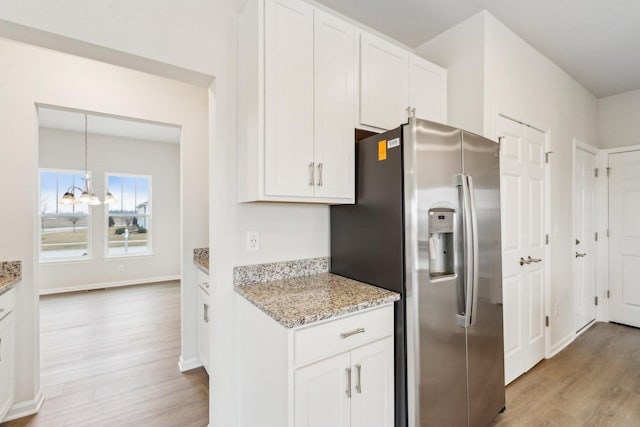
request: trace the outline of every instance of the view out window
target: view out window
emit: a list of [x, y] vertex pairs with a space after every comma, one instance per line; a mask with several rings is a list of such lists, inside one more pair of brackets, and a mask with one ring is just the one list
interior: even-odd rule
[[107, 222], [107, 256], [141, 255], [151, 253], [150, 239], [151, 233], [151, 208], [150, 197], [151, 177], [147, 176], [127, 175], [107, 175], [108, 188], [117, 201], [108, 205]]
[[66, 171], [40, 170], [40, 257], [41, 261], [89, 258], [89, 226], [90, 222], [89, 209], [87, 204], [65, 205], [58, 203], [64, 194], [71, 186], [84, 187], [84, 173], [77, 171]]

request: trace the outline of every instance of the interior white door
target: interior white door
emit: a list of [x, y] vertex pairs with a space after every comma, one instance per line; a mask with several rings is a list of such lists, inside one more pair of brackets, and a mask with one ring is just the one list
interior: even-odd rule
[[314, 363], [296, 370], [294, 374], [294, 418], [296, 427], [348, 427], [352, 424], [350, 418], [351, 384], [352, 373], [351, 368], [351, 359], [349, 353], [345, 353]]
[[545, 197], [545, 133], [501, 116], [497, 123], [497, 131], [500, 138], [502, 245], [504, 341], [505, 353], [505, 380], [507, 384], [528, 370], [545, 357], [544, 301]]
[[610, 289], [609, 310], [610, 321], [640, 327], [640, 222], [637, 217], [640, 210], [640, 150], [622, 153], [610, 154], [609, 159], [610, 174], [609, 179], [609, 225], [610, 229], [609, 248], [610, 277], [609, 282]]
[[596, 155], [577, 147], [575, 153], [575, 186], [574, 193], [576, 234], [575, 239], [575, 286], [574, 290], [575, 308], [575, 327], [576, 331], [580, 330], [596, 319], [596, 308], [595, 301], [596, 291], [595, 287], [596, 271], [595, 218], [595, 181]]

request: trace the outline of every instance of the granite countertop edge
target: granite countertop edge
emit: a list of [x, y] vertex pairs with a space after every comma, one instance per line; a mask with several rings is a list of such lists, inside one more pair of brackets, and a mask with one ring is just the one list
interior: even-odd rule
[[194, 262], [196, 264], [197, 268], [204, 272], [204, 273], [209, 274], [208, 261], [207, 259], [206, 263], [207, 261], [207, 265], [203, 264], [205, 263], [205, 260], [199, 259], [195, 259]]
[[[248, 301], [284, 327], [288, 329], [309, 325], [321, 321], [341, 316], [392, 303], [400, 299], [400, 294], [391, 291], [385, 290], [389, 294], [384, 296], [371, 299], [329, 310], [321, 311], [316, 313], [290, 318], [284, 317], [280, 314], [269, 309], [259, 298], [255, 298], [249, 293], [244, 290], [254, 284], [243, 284], [234, 286], [236, 292]], [[382, 289], [372, 285], [347, 279], [373, 288]], [[297, 278], [288, 278], [287, 282], [295, 281]], [[298, 279], [303, 279], [307, 278], [310, 276], [303, 276]]]
[[16, 283], [21, 280], [21, 276], [3, 276], [5, 277], [0, 277], [0, 295], [1, 295], [10, 290], [14, 288]]

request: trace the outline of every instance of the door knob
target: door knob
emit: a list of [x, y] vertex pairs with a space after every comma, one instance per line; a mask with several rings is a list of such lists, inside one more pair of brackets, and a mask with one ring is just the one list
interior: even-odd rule
[[525, 264], [530, 264], [531, 262], [530, 260], [526, 260], [522, 257], [521, 257], [519, 262], [521, 266]]
[[527, 263], [537, 263], [542, 262], [542, 259], [533, 258], [530, 256], [528, 256], [528, 260], [529, 262]]
[[580, 258], [585, 256], [588, 254], [586, 253], [580, 253], [576, 252], [575, 256], [576, 258]]

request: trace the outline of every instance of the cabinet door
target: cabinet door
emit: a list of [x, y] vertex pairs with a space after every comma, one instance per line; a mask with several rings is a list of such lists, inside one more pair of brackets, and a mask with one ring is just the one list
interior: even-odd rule
[[198, 345], [199, 357], [208, 373], [209, 359], [209, 327], [211, 315], [210, 311], [209, 296], [200, 286], [198, 289]]
[[356, 48], [355, 29], [346, 23], [316, 9], [314, 30], [315, 34], [314, 46], [315, 64], [315, 75], [314, 79], [315, 89], [314, 157], [316, 165], [315, 196], [322, 198], [354, 198], [354, 162], [355, 148], [353, 127], [355, 108], [355, 75]]
[[313, 172], [313, 111], [314, 105], [313, 60], [313, 8], [303, 2], [294, 0], [266, 0], [265, 7], [265, 174], [265, 196], [312, 196], [314, 187], [312, 182]]
[[294, 372], [294, 411], [295, 427], [350, 427], [350, 398], [351, 390], [349, 387], [350, 381], [350, 357], [349, 353], [344, 353], [298, 369]]
[[419, 57], [412, 55], [410, 56], [409, 77], [409, 105], [415, 109], [415, 117], [442, 123], [446, 123], [447, 119], [447, 74], [446, 70]]
[[2, 420], [12, 405], [14, 398], [14, 378], [13, 357], [14, 335], [13, 314], [10, 314], [0, 321], [0, 420]]
[[392, 336], [355, 349], [351, 353], [351, 357], [353, 377], [353, 394], [351, 410], [351, 427], [389, 427], [394, 425], [394, 346]]
[[408, 52], [392, 44], [371, 35], [362, 33], [360, 47], [360, 124], [386, 130], [396, 128], [406, 121], [407, 117], [406, 110], [409, 105], [408, 101]]

